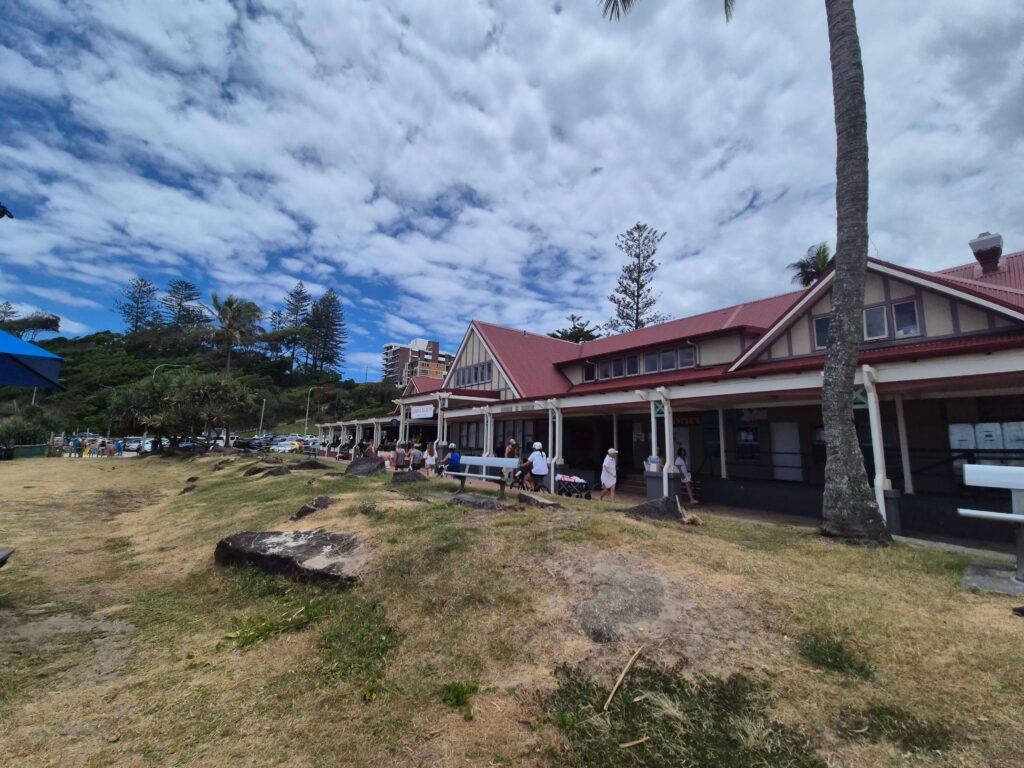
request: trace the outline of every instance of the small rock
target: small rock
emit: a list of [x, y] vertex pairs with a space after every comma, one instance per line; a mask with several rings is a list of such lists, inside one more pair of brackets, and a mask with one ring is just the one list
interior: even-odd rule
[[271, 477], [282, 476], [291, 474], [290, 468], [283, 466], [277, 466], [269, 469], [264, 472], [263, 477]]
[[248, 477], [259, 474], [267, 470], [269, 468], [256, 465], [258, 466], [249, 467], [243, 474], [246, 477]]
[[121, 738], [120, 734], [114, 733], [113, 734], [109, 734], [106, 738], [107, 743], [117, 743]]
[[235, 459], [225, 459], [218, 462], [213, 466], [213, 471], [220, 471], [231, 465], [235, 463]]
[[427, 482], [428, 478], [418, 471], [411, 471], [409, 472], [397, 472], [392, 475], [392, 484], [401, 484], [423, 482]]
[[617, 510], [629, 516], [640, 519], [683, 521], [683, 516], [674, 497], [663, 497], [629, 508]]
[[194, 485], [186, 485], [181, 491], [178, 495], [184, 495], [193, 492], [198, 487]]
[[384, 460], [377, 457], [362, 457], [351, 461], [345, 471], [345, 476], [367, 476], [384, 470]]
[[374, 554], [355, 534], [318, 529], [311, 531], [279, 532], [240, 532], [219, 541], [214, 552], [215, 561], [221, 565], [252, 565], [271, 573], [278, 573], [298, 578], [333, 581], [357, 581], [361, 571]]
[[305, 459], [291, 466], [291, 469], [296, 470], [314, 470], [329, 469], [329, 465], [323, 463], [314, 459]]
[[562, 509], [562, 505], [556, 501], [536, 495], [523, 492], [519, 492], [517, 499], [519, 503], [528, 506], [551, 510], [558, 509]]
[[452, 501], [458, 504], [476, 509], [495, 510], [501, 509], [501, 506], [496, 499], [490, 497], [477, 494], [467, 493], [457, 493], [452, 497]]
[[192, 476], [186, 479], [186, 483], [195, 483], [199, 481], [201, 477], [197, 476]]
[[311, 514], [318, 510], [326, 508], [336, 501], [329, 496], [318, 496], [310, 502], [304, 505], [294, 514], [289, 519], [293, 521], [298, 520]]

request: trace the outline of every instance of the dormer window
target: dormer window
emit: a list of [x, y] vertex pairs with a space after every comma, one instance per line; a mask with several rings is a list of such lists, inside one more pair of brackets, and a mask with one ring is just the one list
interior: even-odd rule
[[680, 369], [695, 367], [695, 349], [691, 346], [678, 348], [678, 360]]
[[596, 378], [596, 367], [594, 363], [589, 362], [584, 364], [583, 375], [583, 382], [593, 382]]

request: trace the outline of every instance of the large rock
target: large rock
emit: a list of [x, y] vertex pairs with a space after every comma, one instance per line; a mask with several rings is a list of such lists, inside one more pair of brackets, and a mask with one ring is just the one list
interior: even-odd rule
[[329, 465], [323, 463], [315, 459], [305, 459], [291, 466], [291, 469], [296, 470], [321, 470], [330, 469]]
[[223, 565], [251, 565], [270, 573], [276, 573], [302, 579], [333, 581], [357, 581], [361, 570], [372, 559], [373, 551], [361, 542], [355, 534], [340, 532], [334, 533], [321, 529], [310, 531], [280, 532], [239, 532], [223, 539], [217, 544], [214, 555], [216, 563]]
[[234, 459], [225, 459], [216, 463], [213, 467], [213, 471], [220, 471], [224, 469], [237, 461]]
[[377, 457], [361, 457], [351, 461], [345, 471], [345, 476], [367, 476], [384, 470], [384, 460]]
[[549, 510], [562, 509], [562, 505], [556, 501], [536, 495], [523, 492], [519, 492], [517, 497], [520, 504]]
[[497, 510], [502, 507], [497, 500], [491, 497], [478, 494], [466, 493], [457, 493], [452, 497], [452, 501], [458, 504], [476, 509]]
[[282, 465], [273, 467], [264, 472], [263, 477], [271, 477], [282, 476], [292, 474], [288, 467]]
[[400, 484], [426, 482], [429, 479], [418, 471], [410, 471], [408, 472], [397, 472], [392, 475], [392, 484]]
[[628, 516], [640, 519], [682, 521], [684, 518], [674, 497], [662, 497], [633, 507], [619, 510]]
[[294, 514], [289, 519], [293, 521], [300, 519], [313, 513], [318, 510], [327, 508], [337, 500], [327, 496], [322, 495], [316, 497], [310, 502], [304, 505]]
[[259, 474], [267, 470], [268, 467], [256, 465], [257, 466], [252, 466], [245, 470], [246, 471], [242, 474], [246, 477], [248, 477]]

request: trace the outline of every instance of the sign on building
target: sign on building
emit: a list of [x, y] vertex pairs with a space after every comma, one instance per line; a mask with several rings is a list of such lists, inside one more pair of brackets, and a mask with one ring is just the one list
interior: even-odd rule
[[410, 418], [414, 420], [419, 419], [432, 419], [434, 416], [434, 405], [430, 404], [431, 405], [415, 405], [410, 407]]

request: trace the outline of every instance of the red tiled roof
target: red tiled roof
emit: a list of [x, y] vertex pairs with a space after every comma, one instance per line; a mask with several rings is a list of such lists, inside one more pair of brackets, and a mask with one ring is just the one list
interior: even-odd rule
[[590, 359], [611, 354], [732, 331], [749, 330], [760, 334], [768, 328], [803, 295], [804, 289], [768, 298], [736, 305], [674, 320], [636, 330], [573, 345], [575, 350], [558, 359], [559, 365], [583, 359]]
[[425, 376], [411, 376], [407, 385], [407, 391], [410, 387], [413, 393], [420, 394], [425, 394], [440, 390], [443, 384], [444, 379]]
[[522, 398], [528, 398], [546, 395], [564, 394], [571, 386], [569, 380], [556, 369], [555, 362], [578, 345], [574, 343], [551, 337], [474, 320], [472, 324], [495, 356], [498, 363]]
[[1002, 286], [1024, 290], [1024, 251], [1003, 255], [999, 270], [984, 275], [978, 262], [974, 262], [938, 271], [930, 274], [944, 275], [948, 277], [978, 281], [993, 286]]
[[[870, 259], [890, 268], [919, 278], [962, 291], [980, 298], [984, 298], [1015, 310], [1024, 310], [1024, 252], [1005, 257], [1002, 268], [996, 272], [982, 275], [979, 265], [966, 265], [937, 272], [930, 272], [908, 268], [900, 265]], [[977, 272], [971, 271], [977, 266]]]

